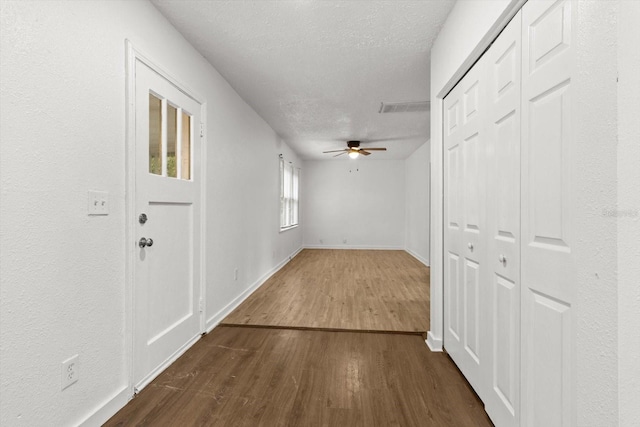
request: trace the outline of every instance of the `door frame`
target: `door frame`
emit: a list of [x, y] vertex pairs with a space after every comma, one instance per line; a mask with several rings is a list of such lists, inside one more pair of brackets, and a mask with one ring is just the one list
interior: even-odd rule
[[[444, 204], [444, 116], [444, 98], [468, 72], [528, 0], [511, 0], [502, 13], [496, 20], [443, 87], [436, 94], [432, 100], [431, 109], [431, 182], [430, 213], [431, 221], [430, 228], [432, 232], [430, 240], [431, 274], [430, 299], [430, 329], [427, 334], [426, 344], [432, 352], [442, 352], [444, 347], [444, 278], [445, 258], [444, 235], [445, 231]], [[432, 93], [439, 88], [432, 87]]]
[[[135, 273], [137, 246], [136, 197], [136, 121], [135, 88], [136, 78], [135, 73], [136, 61], [143, 63], [201, 105], [200, 142], [200, 159], [192, 159], [200, 164], [200, 192], [199, 196], [201, 220], [199, 229], [194, 232], [206, 237], [206, 191], [207, 183], [206, 176], [207, 172], [205, 159], [207, 148], [206, 139], [207, 105], [205, 99], [199, 95], [188, 86], [173, 77], [148, 56], [135, 47], [130, 40], [126, 39], [125, 44], [126, 61], [125, 66], [126, 89], [125, 94], [125, 113], [126, 117], [125, 140], [125, 244], [124, 252], [125, 261], [125, 351], [127, 378], [127, 388], [129, 396], [135, 395], [138, 391], [135, 387], [134, 381], [135, 317]], [[199, 327], [201, 334], [205, 334], [206, 292], [206, 239], [202, 237], [200, 245], [200, 316]], [[176, 356], [167, 362], [166, 367], [187, 350], [196, 341], [192, 341], [187, 344]], [[162, 372], [163, 368], [156, 373]]]

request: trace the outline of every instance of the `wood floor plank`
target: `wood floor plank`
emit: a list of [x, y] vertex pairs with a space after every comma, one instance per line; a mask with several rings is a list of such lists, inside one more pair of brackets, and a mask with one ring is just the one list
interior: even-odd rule
[[492, 426], [482, 405], [446, 354], [429, 352], [420, 336], [410, 335], [228, 327], [217, 328], [198, 342], [108, 422], [106, 426], [368, 426]]
[[305, 249], [264, 284], [232, 313], [223, 320], [224, 325], [251, 325], [356, 330], [417, 332], [426, 332], [429, 328], [429, 269], [404, 251], [368, 250], [319, 250]]

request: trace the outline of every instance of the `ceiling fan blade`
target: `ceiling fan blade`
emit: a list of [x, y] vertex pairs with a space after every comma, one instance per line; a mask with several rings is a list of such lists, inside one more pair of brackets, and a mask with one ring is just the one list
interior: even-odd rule
[[358, 153], [361, 154], [362, 154], [366, 156], [370, 155], [372, 153], [369, 153], [369, 152], [362, 149], [358, 150]]
[[339, 156], [347, 153], [347, 151], [344, 151], [338, 154], [333, 156], [333, 157], [337, 157]]
[[[368, 148], [364, 148], [368, 151], [385, 151], [388, 149], [384, 148], [372, 148], [366, 147]], [[361, 150], [362, 152], [362, 149]]]
[[328, 153], [341, 152], [345, 152], [349, 150], [347, 149], [343, 149], [339, 150], [325, 151], [322, 153]]

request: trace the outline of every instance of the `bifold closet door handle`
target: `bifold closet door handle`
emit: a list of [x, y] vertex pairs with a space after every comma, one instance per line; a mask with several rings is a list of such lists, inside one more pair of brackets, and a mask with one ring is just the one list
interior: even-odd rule
[[474, 247], [474, 246], [470, 241], [468, 244], [468, 249], [472, 251], [473, 251]]
[[498, 258], [499, 262], [504, 264], [505, 262], [506, 264], [506, 258], [505, 256], [501, 254]]
[[149, 247], [151, 247], [153, 244], [153, 240], [150, 238], [148, 238], [148, 239], [143, 237], [139, 240], [138, 244], [140, 248]]

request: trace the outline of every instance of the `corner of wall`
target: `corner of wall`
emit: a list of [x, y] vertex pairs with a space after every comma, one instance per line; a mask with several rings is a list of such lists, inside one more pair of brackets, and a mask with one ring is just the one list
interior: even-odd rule
[[206, 320], [206, 333], [210, 332], [227, 316], [248, 298], [273, 276], [301, 252], [304, 248], [300, 246], [255, 281], [244, 291], [219, 310]]
[[430, 292], [431, 316], [431, 333], [435, 342], [443, 336], [443, 208], [442, 202], [443, 194], [443, 181], [442, 146], [443, 142], [442, 127], [443, 98], [486, 48], [499, 32], [501, 22], [505, 24], [519, 9], [525, 0], [502, 0], [496, 1], [476, 0], [472, 1], [457, 2], [444, 23], [432, 47], [431, 56], [431, 136], [430, 141], [431, 181], [430, 234], [431, 288]]
[[429, 349], [433, 352], [442, 352], [443, 350], [443, 342], [441, 337], [439, 338], [434, 335], [430, 330], [427, 334], [427, 336], [426, 343]]

